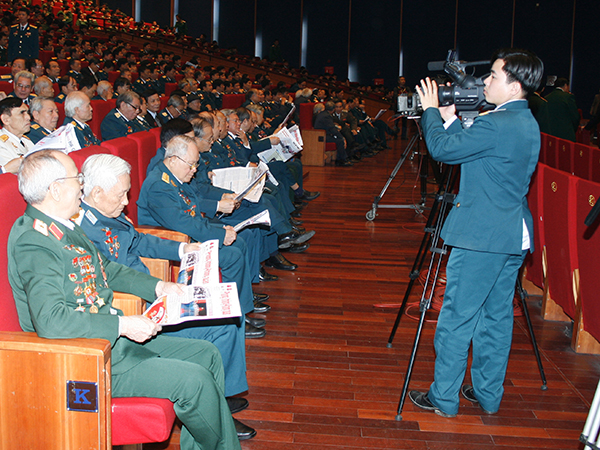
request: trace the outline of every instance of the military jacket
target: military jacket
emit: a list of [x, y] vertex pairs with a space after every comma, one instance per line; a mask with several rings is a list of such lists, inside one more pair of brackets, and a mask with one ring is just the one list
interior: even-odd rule
[[26, 136], [24, 136], [20, 139], [16, 136], [4, 129], [0, 129], [0, 165], [2, 166], [6, 165], [10, 161], [24, 155], [33, 147], [34, 143]]
[[101, 141], [97, 138], [89, 126], [90, 125], [85, 124], [85, 126], [80, 125], [79, 122], [72, 118], [66, 117], [63, 125], [70, 123], [73, 124], [77, 138], [82, 149], [93, 145], [100, 145]]
[[135, 120], [129, 121], [115, 108], [106, 115], [101, 124], [101, 134], [104, 141], [126, 136], [135, 132], [142, 131], [141, 127]]
[[31, 126], [30, 131], [26, 136], [35, 144], [45, 137], [49, 135], [51, 132], [35, 122], [31, 122]]
[[20, 25], [16, 24], [11, 27], [9, 33], [9, 40], [7, 54], [8, 61], [12, 62], [15, 58], [20, 57], [26, 59], [39, 58], [39, 35], [37, 27], [28, 24], [24, 30], [20, 30]]

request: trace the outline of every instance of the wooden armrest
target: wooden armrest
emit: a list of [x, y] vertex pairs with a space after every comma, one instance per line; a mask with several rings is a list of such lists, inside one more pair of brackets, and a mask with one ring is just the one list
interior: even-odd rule
[[145, 301], [139, 297], [134, 295], [120, 292], [114, 292], [113, 302], [112, 303], [114, 307], [119, 309], [123, 311], [124, 315], [128, 316], [131, 315], [138, 315], [142, 314], [145, 309]]
[[[0, 410], [1, 448], [39, 448], [42, 439], [47, 449], [82, 448], [110, 449], [110, 405], [111, 349], [109, 341], [101, 339], [46, 339], [38, 337], [35, 333], [13, 332], [0, 332]], [[74, 410], [82, 407], [95, 408], [90, 413]], [[86, 383], [85, 385], [75, 385], [71, 382]]]
[[136, 230], [141, 233], [150, 234], [165, 239], [176, 240], [174, 241], [189, 243], [191, 239], [186, 234], [171, 230], [162, 227], [158, 227], [146, 226], [143, 225], [135, 227]]

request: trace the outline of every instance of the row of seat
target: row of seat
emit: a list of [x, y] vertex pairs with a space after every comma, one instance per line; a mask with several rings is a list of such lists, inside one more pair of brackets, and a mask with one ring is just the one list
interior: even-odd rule
[[592, 146], [581, 143], [577, 143], [549, 135], [545, 133], [541, 133], [541, 145], [539, 161], [549, 166], [591, 181], [600, 182], [600, 149]]
[[[560, 147], [555, 154], [549, 150], [555, 148], [556, 141], [543, 138], [542, 142], [547, 145], [531, 181], [528, 201], [534, 220], [534, 243], [536, 251], [526, 259], [527, 279], [544, 289], [542, 313], [545, 320], [574, 321], [572, 346], [575, 351], [589, 353], [600, 353], [600, 303], [595, 300], [600, 289], [600, 261], [596, 256], [600, 251], [600, 233], [596, 233], [597, 223], [589, 227], [584, 225], [584, 220], [600, 196], [600, 183], [547, 164], [552, 161], [558, 166], [565, 168], [569, 159]], [[569, 166], [578, 167], [577, 171], [584, 170], [583, 164]], [[573, 153], [575, 159], [578, 153]]]

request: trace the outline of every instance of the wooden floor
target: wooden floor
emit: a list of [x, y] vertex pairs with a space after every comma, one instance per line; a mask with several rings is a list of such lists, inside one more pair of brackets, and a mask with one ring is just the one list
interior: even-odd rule
[[[397, 161], [406, 141], [389, 141], [394, 148], [349, 168], [309, 167], [305, 188], [321, 191], [321, 196], [309, 204], [302, 216], [306, 227], [318, 231], [305, 254], [286, 256], [301, 267], [295, 272], [271, 271], [281, 277], [279, 281], [260, 284], [255, 291], [271, 294], [273, 310], [267, 314], [267, 336], [263, 339], [247, 341], [247, 354], [250, 408], [235, 416], [258, 430], [256, 438], [242, 443], [243, 450], [424, 449], [583, 449], [578, 441], [600, 373], [600, 357], [574, 354], [569, 347], [569, 323], [543, 322], [539, 315], [539, 298], [530, 298], [529, 304], [548, 382], [548, 391], [540, 391], [541, 381], [523, 317], [515, 319], [514, 338], [505, 385], [505, 394], [499, 413], [493, 416], [482, 415], [477, 407], [462, 399], [458, 417], [449, 420], [417, 409], [407, 399], [400, 422], [394, 419], [416, 330], [417, 321], [403, 316], [392, 350], [385, 347], [397, 310], [376, 308], [374, 304], [400, 303], [406, 289], [409, 273], [422, 238], [425, 218], [410, 210], [380, 209], [373, 223], [364, 219], [375, 195], [379, 193]], [[433, 379], [435, 313], [430, 313], [422, 335], [410, 387], [426, 390]], [[419, 193], [414, 188], [418, 161], [406, 161], [381, 203], [408, 204], [419, 200]], [[145, 448], [178, 448], [177, 428], [169, 443]], [[415, 288], [410, 301], [419, 301], [422, 289]]]

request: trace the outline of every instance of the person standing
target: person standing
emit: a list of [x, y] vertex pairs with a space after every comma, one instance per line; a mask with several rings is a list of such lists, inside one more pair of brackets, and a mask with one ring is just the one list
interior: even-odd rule
[[12, 61], [16, 58], [21, 58], [28, 59], [33, 58], [37, 59], [39, 56], [39, 36], [37, 27], [33, 26], [28, 23], [29, 17], [29, 10], [22, 6], [17, 12], [18, 23], [12, 26], [9, 33], [8, 52], [7, 61]]
[[[531, 177], [537, 163], [540, 147], [540, 129], [528, 106], [526, 97], [538, 88], [543, 72], [543, 63], [531, 52], [514, 49], [502, 49], [493, 56], [491, 73], [485, 80], [484, 96], [489, 103], [496, 105], [496, 109], [478, 117], [470, 128], [463, 129], [455, 114], [455, 106], [439, 107], [437, 85], [428, 78], [417, 89], [423, 106], [422, 127], [427, 146], [432, 158], [443, 163], [461, 166], [460, 189], [440, 234], [446, 245], [452, 248], [447, 267], [447, 286], [434, 341], [436, 353], [434, 381], [427, 392], [411, 391], [409, 397], [416, 406], [445, 417], [455, 417], [459, 407], [459, 390], [467, 400], [478, 404], [488, 415], [498, 412], [503, 394], [503, 385], [511, 345], [513, 321], [513, 301], [516, 277], [528, 250], [533, 250], [533, 222], [526, 198]], [[470, 384], [461, 385], [464, 379], [471, 342], [474, 348]]]

